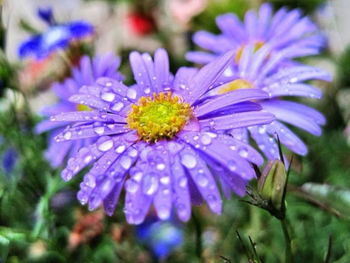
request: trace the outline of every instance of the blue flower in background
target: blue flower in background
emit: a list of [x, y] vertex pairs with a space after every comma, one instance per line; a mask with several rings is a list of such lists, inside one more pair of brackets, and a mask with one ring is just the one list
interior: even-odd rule
[[53, 11], [51, 7], [48, 7], [44, 8], [38, 8], [37, 13], [37, 14], [39, 17], [40, 18], [49, 25], [53, 25], [55, 22], [53, 15]]
[[18, 159], [18, 153], [14, 148], [10, 147], [4, 152], [2, 160], [2, 167], [5, 173], [7, 174], [11, 173]]
[[47, 57], [54, 51], [61, 49], [67, 48], [72, 41], [79, 40], [93, 33], [93, 26], [85, 21], [76, 21], [60, 24], [55, 23], [52, 13], [52, 9], [38, 9], [38, 16], [50, 26], [44, 33], [34, 35], [19, 45], [18, 53], [21, 59], [28, 56], [33, 56], [38, 59], [43, 59]]
[[179, 224], [178, 224], [173, 220], [161, 221], [154, 217], [151, 216], [146, 219], [144, 223], [136, 227], [136, 236], [138, 240], [148, 248], [157, 259], [163, 259], [171, 253], [177, 248], [181, 246], [183, 242], [183, 232]]

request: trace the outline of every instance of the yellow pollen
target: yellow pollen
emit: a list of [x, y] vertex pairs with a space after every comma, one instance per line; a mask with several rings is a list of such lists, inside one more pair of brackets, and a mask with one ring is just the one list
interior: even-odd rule
[[78, 112], [79, 111], [93, 111], [91, 110], [93, 109], [88, 106], [83, 104], [78, 104], [76, 107]]
[[[243, 45], [240, 46], [237, 51], [235, 58], [235, 62], [238, 64], [240, 60], [244, 50], [244, 48], [247, 46], [243, 44]], [[254, 52], [257, 52], [265, 43], [262, 41], [256, 41], [254, 45]]]
[[246, 89], [253, 88], [253, 85], [249, 82], [243, 79], [238, 79], [234, 80], [221, 86], [222, 87], [218, 90], [218, 94], [223, 94], [232, 91], [242, 89]]
[[160, 92], [159, 94], [153, 93], [151, 97], [141, 97], [138, 103], [132, 105], [132, 109], [128, 114], [127, 119], [128, 127], [137, 131], [139, 138], [147, 142], [156, 142], [162, 139], [170, 139], [180, 131], [193, 116], [193, 108], [187, 103], [181, 102], [177, 96], [172, 96], [171, 92], [163, 93], [165, 92]]

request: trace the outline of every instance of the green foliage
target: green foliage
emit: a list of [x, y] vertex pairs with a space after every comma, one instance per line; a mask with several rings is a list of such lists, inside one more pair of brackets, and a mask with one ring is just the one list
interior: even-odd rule
[[274, 5], [276, 9], [286, 6], [290, 8], [299, 8], [303, 10], [306, 14], [309, 14], [316, 10], [320, 5], [325, 3], [327, 1], [325, 0], [306, 0], [308, 1], [300, 0], [272, 0], [268, 2], [270, 2]]

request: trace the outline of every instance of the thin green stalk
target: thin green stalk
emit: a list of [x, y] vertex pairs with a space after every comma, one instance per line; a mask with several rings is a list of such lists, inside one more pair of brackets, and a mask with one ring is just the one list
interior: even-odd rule
[[192, 212], [192, 216], [193, 222], [195, 229], [195, 235], [196, 253], [198, 258], [201, 259], [202, 253], [202, 242], [201, 238], [202, 234], [202, 227], [200, 222], [196, 216], [194, 212]]
[[280, 220], [284, 236], [285, 242], [285, 247], [286, 245], [285, 252], [285, 263], [292, 263], [293, 261], [292, 248], [291, 244], [291, 240], [290, 235], [288, 229], [288, 223], [286, 218]]

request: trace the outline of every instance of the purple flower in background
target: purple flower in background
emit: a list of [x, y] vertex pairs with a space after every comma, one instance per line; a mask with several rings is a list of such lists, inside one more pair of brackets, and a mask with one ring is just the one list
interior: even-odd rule
[[48, 8], [49, 9], [38, 9], [38, 16], [50, 26], [45, 32], [38, 34], [32, 36], [28, 39], [21, 43], [18, 50], [19, 57], [22, 58], [32, 55], [37, 59], [43, 59], [47, 57], [54, 51], [61, 49], [67, 48], [70, 43], [75, 40], [79, 40], [85, 38], [93, 33], [93, 26], [85, 21], [75, 21], [62, 24], [56, 24], [53, 17], [52, 13], [52, 9]]
[[140, 225], [136, 227], [136, 235], [137, 239], [147, 247], [157, 259], [164, 259], [172, 252], [177, 248], [181, 246], [183, 242], [183, 231], [180, 224], [173, 219], [165, 221], [159, 221], [155, 216], [150, 216], [146, 218], [145, 222]]
[[[78, 110], [79, 111], [85, 111], [92, 110], [88, 107], [78, 103], [73, 103], [68, 100], [71, 95], [78, 93], [80, 87], [93, 84], [98, 77], [108, 77], [117, 81], [122, 80], [122, 75], [117, 71], [120, 64], [120, 59], [112, 54], [111, 53], [105, 55], [97, 56], [91, 60], [88, 56], [81, 57], [80, 66], [81, 67], [72, 69], [72, 77], [65, 80], [64, 83], [56, 83], [53, 85], [53, 89], [59, 100], [58, 104], [44, 108], [42, 112], [43, 116], [50, 116], [56, 114]], [[57, 143], [53, 138], [63, 130], [67, 123], [54, 123], [49, 120], [45, 120], [37, 125], [36, 132], [39, 133], [50, 131], [49, 147], [45, 155], [53, 167], [59, 166], [64, 160], [66, 156], [75, 154], [82, 146], [87, 145], [93, 142], [95, 138], [89, 138], [78, 141], [69, 141], [62, 143]]]
[[174, 77], [169, 71], [168, 55], [164, 49], [158, 49], [153, 59], [148, 53], [131, 52], [130, 62], [137, 85], [128, 87], [119, 82], [109, 78], [99, 78], [95, 85], [81, 87], [80, 94], [69, 97], [71, 102], [83, 104], [94, 109], [93, 111], [64, 113], [50, 117], [53, 124], [63, 122], [72, 124], [56, 137], [57, 142], [69, 142], [99, 136], [97, 142], [81, 149], [75, 156], [68, 160], [67, 166], [62, 172], [63, 180], [69, 180], [87, 166], [93, 164], [92, 168], [85, 175], [78, 194], [78, 198], [82, 204], [88, 204], [91, 211], [103, 203], [106, 214], [112, 215], [125, 181], [125, 214], [128, 222], [134, 224], [142, 223], [152, 203], [159, 218], [165, 220], [169, 218], [173, 206], [182, 221], [188, 221], [191, 213], [191, 203], [201, 204], [204, 198], [212, 212], [220, 214], [222, 202], [219, 190], [216, 182], [220, 180], [224, 194], [229, 197], [232, 191], [241, 196], [245, 194], [245, 186], [250, 179], [256, 176], [250, 162], [261, 165], [263, 160], [259, 153], [245, 143], [222, 133], [226, 129], [239, 128], [272, 122], [274, 116], [261, 110], [261, 106], [249, 101], [267, 98], [267, 93], [257, 89], [239, 90], [226, 95], [210, 99], [200, 99], [207, 92], [234, 58], [234, 52], [229, 52], [199, 70], [192, 68], [181, 67]]
[[215, 35], [205, 31], [200, 31], [194, 34], [193, 40], [198, 46], [211, 52], [196, 51], [187, 53], [187, 59], [193, 62], [200, 63], [207, 63], [211, 61], [219, 55], [230, 50], [236, 50], [236, 61], [238, 61], [246, 45], [254, 45], [256, 51], [266, 44], [270, 45], [272, 52], [283, 51], [286, 59], [318, 54], [320, 50], [325, 44], [325, 40], [322, 34], [318, 30], [315, 24], [307, 17], [302, 17], [301, 11], [297, 9], [289, 11], [285, 8], [281, 8], [275, 15], [272, 15], [272, 8], [268, 3], [261, 5], [258, 16], [254, 10], [247, 11], [243, 24], [236, 15], [230, 13], [218, 16], [216, 20], [217, 25], [223, 34]]
[[321, 113], [309, 107], [302, 104], [285, 100], [281, 97], [288, 96], [296, 96], [312, 98], [321, 98], [322, 94], [320, 90], [309, 84], [304, 83], [304, 81], [317, 80], [330, 81], [331, 77], [329, 73], [315, 67], [303, 65], [295, 62], [281, 66], [281, 62], [285, 60], [284, 52], [280, 51], [271, 55], [271, 48], [266, 45], [256, 52], [254, 45], [248, 45], [244, 50], [240, 59], [237, 65], [233, 65], [225, 71], [224, 76], [220, 81], [225, 84], [212, 89], [207, 94], [208, 98], [220, 95], [227, 96], [233, 91], [243, 89], [259, 89], [264, 91], [269, 94], [269, 99], [265, 99], [258, 101], [264, 110], [273, 114], [276, 116], [276, 120], [268, 124], [261, 125], [240, 129], [233, 129], [231, 133], [235, 138], [248, 142], [248, 131], [257, 144], [261, 151], [265, 154], [268, 159], [279, 159], [278, 146], [276, 142], [276, 136], [277, 134], [282, 144], [297, 154], [304, 155], [307, 153], [307, 147], [283, 122], [302, 129], [314, 135], [319, 136], [322, 132], [320, 126], [325, 124], [325, 119]]

